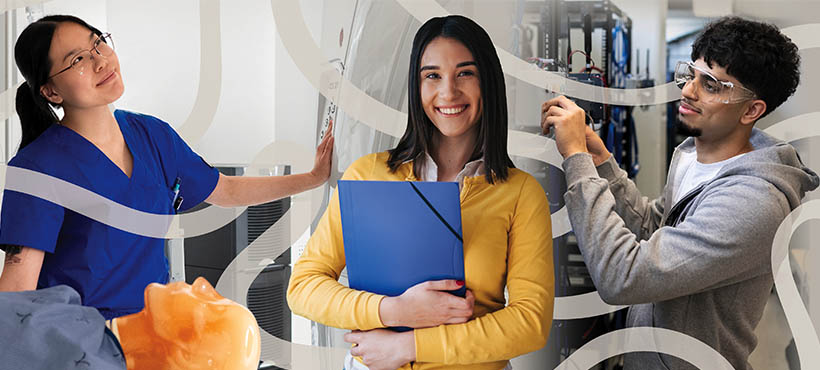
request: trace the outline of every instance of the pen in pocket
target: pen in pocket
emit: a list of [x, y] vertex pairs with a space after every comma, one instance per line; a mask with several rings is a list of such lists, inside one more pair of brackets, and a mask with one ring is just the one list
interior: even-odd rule
[[175, 180], [173, 187], [174, 196], [172, 202], [173, 209], [176, 211], [180, 209], [179, 208], [183, 200], [183, 197], [179, 196], [180, 184], [181, 180], [178, 176]]

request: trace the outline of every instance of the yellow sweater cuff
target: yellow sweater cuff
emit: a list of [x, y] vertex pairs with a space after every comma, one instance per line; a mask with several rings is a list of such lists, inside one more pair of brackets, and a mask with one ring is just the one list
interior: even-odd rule
[[446, 342], [446, 335], [444, 325], [441, 326], [414, 330], [414, 334], [416, 353], [416, 362], [445, 363], [446, 354], [445, 349], [449, 347]]
[[386, 327], [381, 319], [380, 314], [380, 305], [381, 301], [386, 297], [382, 295], [373, 294], [368, 300], [367, 309], [368, 326], [372, 326], [372, 328], [384, 328]]

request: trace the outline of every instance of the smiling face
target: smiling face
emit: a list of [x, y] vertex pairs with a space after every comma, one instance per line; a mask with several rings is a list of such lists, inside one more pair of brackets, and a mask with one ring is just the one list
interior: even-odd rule
[[460, 42], [451, 38], [437, 37], [427, 45], [421, 58], [420, 69], [420, 92], [422, 106], [427, 116], [438, 130], [438, 134], [448, 138], [466, 138], [477, 135], [478, 125], [482, 111], [482, 102], [480, 82], [478, 68], [470, 51]]
[[[685, 135], [709, 139], [714, 139], [725, 137], [739, 127], [749, 106], [754, 101], [745, 101], [727, 104], [717, 101], [709, 101], [710, 92], [706, 91], [698, 79], [707, 78], [696, 73], [695, 80], [689, 82], [682, 88], [682, 97], [678, 111], [679, 131]], [[739, 81], [727, 73], [725, 68], [715, 64], [711, 67], [701, 58], [694, 62], [697, 67], [707, 71], [720, 81], [732, 82], [736, 86], [743, 86]]]
[[[74, 22], [62, 22], [57, 27], [54, 33], [49, 51], [49, 58], [52, 65], [48, 76], [53, 76], [46, 84], [41, 87], [41, 92], [50, 102], [62, 105], [66, 111], [105, 106], [117, 100], [123, 93], [124, 87], [120, 74], [120, 66], [116, 53], [112, 51], [110, 55], [104, 57], [93, 51], [93, 46], [98, 39], [97, 35], [87, 28]], [[87, 66], [81, 75], [75, 67], [57, 74], [70, 65], [84, 51], [92, 49], [90, 60], [86, 60]]]

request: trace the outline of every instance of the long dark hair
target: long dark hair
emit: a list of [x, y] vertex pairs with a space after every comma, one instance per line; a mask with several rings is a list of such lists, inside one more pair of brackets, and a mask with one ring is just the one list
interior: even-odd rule
[[504, 77], [494, 45], [486, 31], [473, 21], [463, 16], [453, 15], [449, 16], [433, 18], [424, 23], [415, 35], [410, 58], [408, 90], [409, 103], [407, 128], [397, 147], [389, 151], [388, 167], [394, 173], [402, 163], [414, 159], [414, 173], [420, 173], [422, 162], [417, 160], [430, 150], [435, 127], [423, 109], [420, 94], [420, 65], [422, 56], [427, 45], [437, 37], [451, 38], [463, 44], [472, 54], [478, 70], [483, 111], [478, 122], [479, 127], [478, 136], [472, 158], [483, 157], [488, 182], [505, 181], [508, 175], [508, 168], [514, 167], [507, 151], [507, 121], [508, 117]]
[[15, 60], [18, 67], [26, 81], [18, 88], [16, 96], [16, 109], [21, 122], [22, 132], [22, 139], [17, 152], [33, 141], [53, 124], [57, 122], [57, 117], [48, 104], [56, 107], [56, 104], [52, 104], [41, 95], [40, 88], [47, 83], [52, 64], [49, 58], [49, 51], [54, 33], [59, 23], [66, 22], [72, 22], [84, 26], [99, 36], [102, 32], [79, 18], [68, 15], [50, 15], [42, 18], [26, 27], [18, 38], [15, 47]]

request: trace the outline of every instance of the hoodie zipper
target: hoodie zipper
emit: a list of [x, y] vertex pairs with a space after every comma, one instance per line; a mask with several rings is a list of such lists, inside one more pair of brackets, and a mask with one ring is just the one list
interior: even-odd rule
[[682, 214], [687, 205], [696, 197], [702, 192], [706, 185], [707, 184], [702, 184], [696, 188], [692, 190], [688, 193], [675, 204], [670, 211], [667, 216], [663, 223], [666, 226], [675, 226], [680, 223], [685, 219], [685, 215]]

